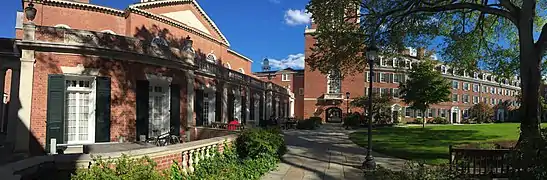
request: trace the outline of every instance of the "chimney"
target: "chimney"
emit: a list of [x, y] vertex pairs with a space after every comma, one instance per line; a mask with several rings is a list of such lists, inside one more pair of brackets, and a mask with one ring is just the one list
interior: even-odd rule
[[417, 49], [417, 58], [419, 59], [423, 59], [425, 55], [426, 49], [423, 47], [421, 47]]

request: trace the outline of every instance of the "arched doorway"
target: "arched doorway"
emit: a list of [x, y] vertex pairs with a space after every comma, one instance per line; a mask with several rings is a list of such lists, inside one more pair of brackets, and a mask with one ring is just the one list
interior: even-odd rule
[[452, 107], [451, 110], [451, 116], [450, 114], [451, 119], [451, 123], [455, 124], [456, 123], [460, 123], [460, 111], [459, 107]]
[[331, 123], [341, 123], [342, 121], [342, 110], [340, 108], [336, 107], [331, 107], [326, 110], [326, 122]]

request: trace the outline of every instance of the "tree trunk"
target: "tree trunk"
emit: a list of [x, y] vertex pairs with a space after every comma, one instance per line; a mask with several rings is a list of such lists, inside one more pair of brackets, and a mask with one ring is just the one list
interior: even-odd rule
[[423, 124], [422, 122], [423, 126], [422, 128], [425, 128], [426, 122], [427, 121], [426, 117], [427, 117], [425, 113], [426, 113], [426, 110], [421, 111], [423, 112]]

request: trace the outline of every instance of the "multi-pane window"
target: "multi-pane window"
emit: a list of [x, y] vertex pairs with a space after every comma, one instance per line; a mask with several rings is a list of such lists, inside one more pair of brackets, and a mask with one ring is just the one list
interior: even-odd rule
[[441, 117], [445, 118], [446, 116], [446, 110], [444, 109], [439, 109], [440, 114], [440, 118]]
[[477, 84], [473, 84], [473, 92], [478, 92], [479, 90], [479, 85]]
[[151, 83], [149, 86], [149, 136], [152, 137], [167, 133], [170, 131], [170, 120], [169, 122], [170, 114], [169, 87], [170, 86], [158, 83], [156, 84]]
[[475, 104], [479, 103], [479, 97], [477, 96], [473, 96], [473, 103]]
[[79, 143], [93, 143], [94, 139], [94, 125], [95, 121], [94, 110], [94, 86], [93, 88], [94, 78], [70, 78], [70, 80], [66, 80], [66, 107], [65, 128], [65, 138], [68, 144]]
[[452, 84], [452, 88], [454, 89], [458, 89], [459, 87], [459, 82], [457, 81], [453, 81]]
[[463, 102], [465, 103], [469, 103], [469, 95], [463, 95]]
[[469, 83], [463, 83], [463, 89], [465, 90], [469, 90]]
[[290, 81], [290, 74], [282, 74], [282, 81]]
[[398, 88], [394, 88], [393, 91], [393, 97], [396, 98], [400, 97], [400, 92]]
[[380, 73], [380, 82], [387, 82], [388, 76], [386, 73]]
[[485, 93], [487, 92], [487, 86], [482, 86], [482, 92]]
[[341, 75], [339, 71], [333, 70], [328, 76], [328, 93], [332, 94], [341, 93]]
[[452, 97], [452, 101], [454, 102], [458, 102], [458, 94], [453, 94]]
[[502, 89], [500, 88], [498, 88], [498, 91], [497, 91], [499, 95], [502, 95]]
[[209, 119], [209, 102], [210, 100], [208, 96], [208, 93], [204, 93], [203, 102], [203, 123], [204, 121], [205, 125], [208, 125]]
[[413, 116], [412, 115], [412, 111], [414, 110], [410, 108], [406, 108], [405, 115], [407, 117]]
[[496, 88], [492, 87], [490, 87], [490, 93], [492, 94], [496, 94]]

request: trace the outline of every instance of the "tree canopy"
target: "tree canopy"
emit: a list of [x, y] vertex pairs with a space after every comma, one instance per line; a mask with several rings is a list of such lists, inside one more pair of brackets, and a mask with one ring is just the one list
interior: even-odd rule
[[[392, 104], [393, 104], [393, 99], [391, 95], [385, 95], [373, 94], [372, 99], [372, 114], [373, 116], [376, 121], [389, 118], [391, 117], [391, 113], [390, 109]], [[356, 97], [353, 101], [350, 102], [350, 106], [363, 108], [365, 110], [364, 112], [368, 111], [369, 105], [369, 97], [367, 96]]]

